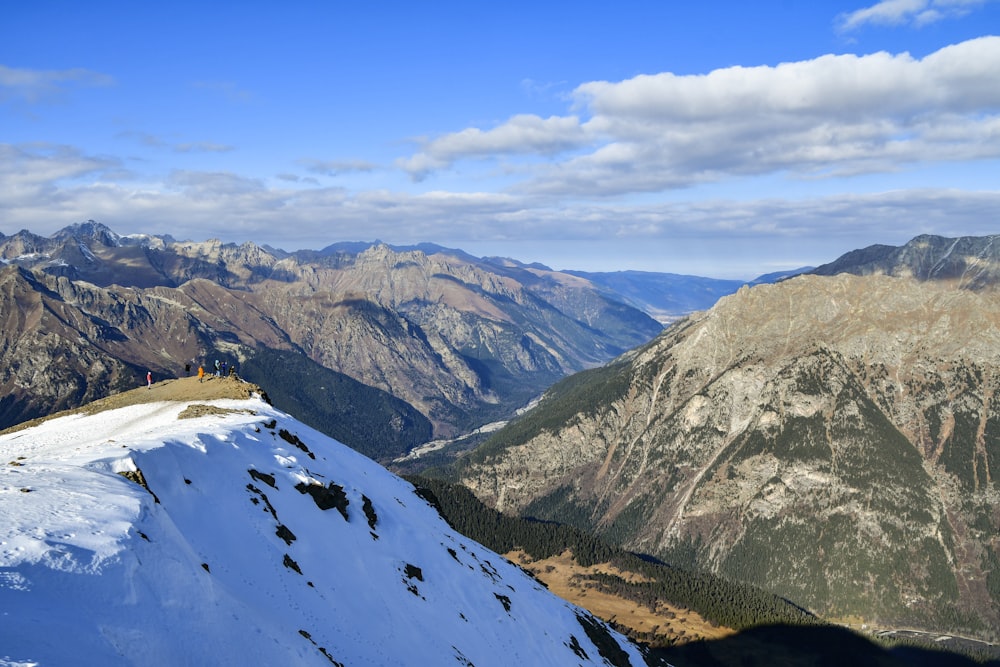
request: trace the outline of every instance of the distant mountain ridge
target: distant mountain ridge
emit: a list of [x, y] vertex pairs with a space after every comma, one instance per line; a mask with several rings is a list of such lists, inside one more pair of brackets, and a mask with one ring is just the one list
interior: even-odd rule
[[774, 284], [743, 288], [708, 310], [679, 321], [650, 343], [606, 366], [574, 375], [555, 385], [539, 405], [460, 461], [454, 477], [495, 508], [543, 519], [570, 523], [629, 548], [683, 566], [697, 566], [763, 587], [830, 619], [854, 618], [875, 626], [920, 627], [996, 640], [1000, 619], [1000, 390], [1000, 291], [993, 276], [993, 239], [918, 238], [903, 248], [849, 254], [833, 264], [851, 273], [799, 276]]
[[[331, 406], [302, 390], [301, 378], [286, 378], [274, 361], [294, 354], [310, 361], [308, 382], [317, 392], [345, 386], [342, 376], [384, 394], [385, 418], [363, 420], [395, 431], [395, 437], [372, 438], [335, 432], [355, 447], [377, 442], [381, 450], [367, 452], [379, 458], [401, 453], [434, 435], [452, 436], [511, 413], [565, 374], [598, 365], [651, 338], [662, 329], [652, 318], [575, 276], [508, 262], [478, 260], [464, 253], [424, 244], [421, 249], [397, 250], [383, 244], [367, 245], [355, 254], [335, 245], [323, 251], [284, 252], [252, 244], [177, 241], [168, 236], [124, 236], [91, 221], [67, 227], [46, 239], [26, 231], [0, 238], [0, 311], [5, 321], [0, 350], [0, 426], [134, 386], [150, 370], [158, 377], [174, 377], [220, 358], [238, 363], [248, 376], [267, 367], [276, 373], [272, 398], [284, 407], [298, 411], [306, 400], [317, 417]], [[374, 404], [370, 397], [354, 402], [357, 410]]]
[[948, 281], [960, 288], [973, 290], [996, 289], [1000, 284], [1000, 235], [950, 238], [932, 235], [920, 235], [902, 246], [874, 245], [847, 253], [833, 262], [818, 267], [811, 272], [817, 275], [835, 275], [839, 273], [850, 273], [858, 275], [869, 275], [878, 274], [903, 277], [910, 277], [923, 281]]
[[772, 283], [802, 273], [810, 271], [812, 266], [798, 269], [762, 275], [750, 281], [717, 279], [690, 275], [640, 271], [596, 272], [572, 271], [566, 272], [591, 281], [608, 289], [624, 298], [626, 302], [645, 311], [662, 323], [667, 324], [693, 312], [710, 308], [722, 297], [733, 293], [745, 285]]

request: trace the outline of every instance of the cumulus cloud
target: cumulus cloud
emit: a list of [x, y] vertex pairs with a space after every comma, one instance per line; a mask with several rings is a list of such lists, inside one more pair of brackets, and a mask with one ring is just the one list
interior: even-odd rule
[[284, 172], [275, 175], [275, 178], [281, 181], [292, 183], [298, 183], [319, 186], [319, 180], [313, 177], [304, 177], [291, 173]]
[[985, 37], [946, 47], [919, 60], [907, 54], [827, 55], [812, 60], [757, 67], [729, 67], [701, 75], [649, 74], [618, 82], [597, 81], [580, 85], [575, 92], [578, 108], [585, 108], [592, 116], [582, 126], [595, 141], [590, 149], [548, 167], [535, 179], [520, 186], [523, 191], [553, 194], [616, 194], [657, 191], [740, 176], [785, 173], [804, 178], [897, 170], [918, 163], [999, 157], [1000, 88], [994, 84], [1000, 67], [1000, 37]]
[[166, 187], [183, 192], [185, 196], [195, 200], [213, 200], [217, 201], [252, 198], [256, 205], [265, 205], [267, 200], [280, 200], [280, 193], [270, 191], [261, 179], [248, 177], [227, 172], [207, 172], [187, 170], [179, 170], [172, 173], [166, 181]]
[[874, 5], [843, 14], [838, 19], [838, 28], [842, 31], [849, 31], [857, 29], [867, 24], [886, 25], [913, 25], [919, 27], [946, 19], [964, 16], [976, 8], [985, 4], [991, 0], [882, 0]]
[[471, 128], [439, 137], [425, 143], [419, 153], [409, 158], [402, 159], [396, 164], [419, 180], [432, 171], [447, 167], [457, 160], [467, 158], [484, 158], [510, 154], [527, 154], [552, 155], [584, 145], [590, 140], [576, 116], [542, 118], [536, 115], [522, 114], [513, 117], [506, 122], [490, 130]]
[[524, 206], [512, 195], [489, 193], [457, 193], [438, 191], [412, 194], [377, 189], [353, 193], [338, 187], [297, 187], [302, 182], [291, 177], [292, 186], [282, 187], [236, 173], [221, 171], [176, 170], [157, 182], [114, 182], [104, 177], [110, 170], [121, 169], [119, 162], [86, 155], [71, 147], [42, 145], [16, 146], [0, 144], [0, 217], [5, 233], [21, 228], [50, 233], [74, 221], [93, 219], [134, 232], [171, 234], [177, 238], [217, 238], [237, 242], [249, 240], [292, 249], [304, 247], [319, 248], [337, 240], [356, 238], [381, 238], [398, 242], [415, 242], [445, 238], [473, 238], [492, 235], [496, 216]]
[[113, 85], [114, 79], [108, 75], [81, 68], [76, 68], [65, 70], [38, 70], [11, 68], [0, 64], [0, 102], [15, 100], [32, 104], [60, 99], [70, 87], [97, 87]]
[[573, 114], [545, 118], [522, 114], [489, 129], [469, 128], [427, 141], [417, 153], [396, 163], [417, 181], [467, 158], [482, 160], [545, 155], [551, 159], [526, 165], [533, 176], [513, 187], [516, 192], [550, 196], [599, 196], [668, 190], [737, 177], [779, 173], [805, 178], [896, 171], [915, 164], [1000, 157], [1000, 88], [996, 84], [996, 72], [1000, 70], [1000, 37], [989, 36], [946, 47], [919, 60], [909, 54], [825, 55], [814, 59], [768, 66], [723, 68], [701, 75], [653, 74], [617, 82], [595, 81], [578, 85], [573, 94]]

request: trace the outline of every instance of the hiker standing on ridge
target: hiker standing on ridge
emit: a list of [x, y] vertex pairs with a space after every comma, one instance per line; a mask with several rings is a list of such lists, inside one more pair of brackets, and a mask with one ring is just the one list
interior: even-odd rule
[[147, 381], [147, 388], [151, 390], [152, 378], [151, 371], [147, 371], [146, 379]]
[[199, 383], [203, 383], [204, 374], [205, 374], [203, 365], [199, 364], [198, 371], [198, 379]]

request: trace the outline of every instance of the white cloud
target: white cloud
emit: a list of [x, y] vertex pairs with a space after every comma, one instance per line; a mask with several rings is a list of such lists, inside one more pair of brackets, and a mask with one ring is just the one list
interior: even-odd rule
[[920, 60], [907, 54], [827, 55], [812, 60], [757, 67], [731, 67], [696, 76], [681, 76], [670, 73], [640, 76], [620, 82], [589, 82], [576, 88], [577, 107], [592, 114], [583, 126], [590, 137], [604, 137], [585, 153], [543, 168], [537, 178], [520, 186], [522, 191], [548, 194], [607, 195], [658, 191], [741, 176], [783, 173], [801, 177], [895, 171], [914, 164], [995, 157], [1000, 156], [1000, 135], [995, 134], [1000, 114], [1000, 87], [996, 86], [996, 72], [1000, 70], [1000, 37], [984, 37], [941, 49]]
[[[228, 172], [176, 171], [164, 183], [110, 182], [104, 176], [121, 165], [65, 147], [0, 146], [0, 232], [11, 233], [23, 227], [44, 235], [83, 219], [96, 219], [124, 233], [170, 234], [179, 239], [218, 239], [237, 243], [249, 240], [287, 249], [320, 248], [339, 240], [384, 240], [391, 243], [436, 242], [482, 254], [501, 254], [563, 268], [598, 270], [636, 269], [681, 272], [718, 277], [751, 277], [767, 271], [832, 261], [838, 254], [876, 242], [900, 244], [923, 232], [950, 236], [995, 234], [995, 212], [1000, 209], [1000, 193], [935, 189], [910, 189], [870, 194], [839, 194], [809, 199], [707, 199], [685, 202], [586, 201], [508, 193], [431, 191], [416, 195], [387, 190], [350, 191], [331, 187], [305, 188], [293, 179], [287, 188]], [[621, 178], [645, 178], [641, 173], [628, 173]], [[628, 159], [623, 155], [605, 157], [608, 161]], [[580, 188], [592, 176], [582, 174]]]
[[826, 55], [810, 60], [768, 66], [723, 68], [701, 75], [654, 74], [617, 82], [597, 81], [581, 84], [574, 92], [573, 115], [549, 117], [519, 115], [491, 129], [470, 128], [428, 141], [419, 152], [396, 163], [418, 181], [465, 158], [490, 159], [546, 155], [548, 161], [519, 163], [532, 176], [512, 188], [517, 192], [551, 196], [597, 196], [660, 191], [751, 175], [782, 173], [801, 178], [896, 171], [915, 164], [1000, 157], [1000, 135], [995, 134], [1000, 111], [1000, 86], [996, 86], [996, 72], [1000, 71], [1000, 36], [968, 40], [917, 59], [908, 54]]
[[254, 192], [264, 189], [264, 184], [260, 179], [247, 177], [225, 172], [204, 172], [181, 170], [174, 172], [167, 181], [169, 185], [180, 188], [184, 188], [191, 192], [206, 192], [214, 196], [222, 194]]
[[[103, 170], [118, 166], [63, 147], [33, 150], [0, 145], [0, 217], [6, 234], [22, 227], [48, 234], [70, 223], [91, 218], [130, 233], [169, 233], [180, 239], [220, 238], [232, 242], [254, 241], [288, 249], [323, 247], [336, 240], [378, 238], [395, 243], [430, 241], [453, 245], [517, 242], [531, 249], [533, 244], [571, 242], [600, 242], [610, 258], [619, 244], [647, 245], [670, 244], [679, 238], [697, 238], [730, 246], [734, 237], [765, 245], [782, 240], [843, 238], [847, 250], [852, 242], [869, 243], [874, 228], [889, 242], [903, 242], [922, 231], [947, 235], [995, 233], [995, 211], [1000, 209], [1000, 192], [971, 192], [937, 189], [913, 189], [863, 195], [843, 194], [803, 200], [767, 198], [743, 200], [718, 199], [677, 203], [571, 203], [507, 193], [433, 191], [415, 195], [386, 190], [351, 192], [341, 188], [274, 187], [258, 179], [222, 172], [177, 171], [164, 184], [112, 183], [102, 180]], [[626, 269], [628, 258], [618, 258]]]
[[842, 16], [840, 20], [840, 27], [844, 30], [851, 30], [868, 23], [895, 25], [906, 22], [925, 11], [929, 4], [929, 0], [883, 0], [872, 6], [853, 11]]
[[0, 64], [0, 102], [15, 100], [32, 104], [60, 99], [67, 89], [72, 86], [97, 87], [113, 85], [114, 79], [108, 75], [81, 68], [65, 70], [38, 70], [11, 68]]
[[85, 155], [75, 147], [44, 143], [22, 145], [0, 144], [0, 194], [5, 206], [45, 204], [47, 200], [61, 200], [65, 195], [59, 184], [84, 178], [95, 179], [112, 172], [117, 177], [122, 177], [122, 166], [120, 161], [114, 158]]
[[812, 60], [757, 67], [731, 67], [696, 76], [679, 76], [668, 73], [651, 76], [641, 76], [618, 83], [596, 82], [581, 85], [576, 92], [579, 99], [607, 122], [652, 123], [654, 128], [673, 122], [731, 121], [747, 115], [756, 118], [778, 115], [836, 119], [885, 116], [945, 110], [972, 110], [986, 106], [996, 108], [1000, 101], [1000, 87], [985, 85], [995, 81], [996, 66], [1000, 65], [1000, 37], [983, 37], [944, 48], [918, 61], [908, 54], [893, 55], [883, 52], [867, 55], [825, 55]]
[[855, 30], [867, 24], [886, 25], [890, 26], [912, 24], [918, 28], [944, 19], [961, 17], [969, 13], [974, 9], [985, 4], [991, 0], [882, 0], [874, 5], [843, 14], [838, 19], [838, 28], [843, 31]]
[[527, 154], [552, 155], [584, 145], [590, 140], [575, 116], [561, 117], [553, 116], [545, 119], [535, 115], [524, 114], [513, 117], [506, 122], [490, 130], [469, 128], [425, 142], [421, 152], [409, 158], [401, 160], [396, 164], [416, 178], [423, 178], [431, 171], [447, 167], [456, 160], [466, 158], [485, 158], [508, 154]]

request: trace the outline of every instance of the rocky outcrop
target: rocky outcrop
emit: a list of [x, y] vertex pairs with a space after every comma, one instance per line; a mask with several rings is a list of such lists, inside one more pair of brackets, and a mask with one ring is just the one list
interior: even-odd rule
[[631, 549], [758, 584], [825, 616], [974, 633], [994, 639], [1000, 623], [1000, 413], [1000, 292], [957, 289], [952, 282], [920, 282], [907, 277], [801, 276], [779, 284], [745, 288], [708, 311], [680, 321], [652, 343], [609, 366], [565, 380], [529, 416], [503, 430], [470, 457], [459, 474], [461, 481], [497, 508], [585, 527]]

